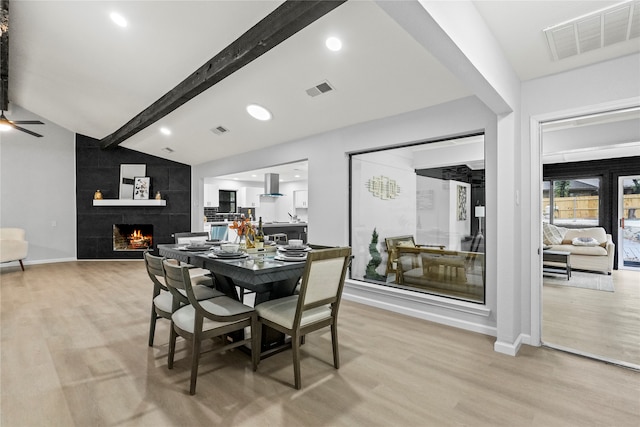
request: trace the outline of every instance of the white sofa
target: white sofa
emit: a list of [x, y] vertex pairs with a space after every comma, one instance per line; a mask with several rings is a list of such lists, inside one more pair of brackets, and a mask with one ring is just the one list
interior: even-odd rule
[[15, 261], [19, 262], [22, 269], [24, 272], [24, 266], [22, 260], [27, 257], [28, 247], [28, 243], [26, 240], [26, 235], [25, 230], [18, 228], [0, 228], [0, 263]]
[[612, 236], [606, 233], [605, 229], [601, 227], [579, 228], [568, 228], [558, 227], [544, 222], [543, 227], [543, 241], [545, 245], [545, 249], [557, 251], [571, 252], [570, 260], [571, 268], [583, 270], [596, 271], [611, 274], [613, 270], [614, 260], [615, 245], [612, 241]]

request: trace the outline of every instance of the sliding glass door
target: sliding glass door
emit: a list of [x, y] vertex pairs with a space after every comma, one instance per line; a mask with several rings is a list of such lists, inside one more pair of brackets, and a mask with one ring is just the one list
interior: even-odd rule
[[625, 176], [619, 177], [618, 190], [618, 269], [635, 269], [640, 270], [640, 175], [634, 176]]

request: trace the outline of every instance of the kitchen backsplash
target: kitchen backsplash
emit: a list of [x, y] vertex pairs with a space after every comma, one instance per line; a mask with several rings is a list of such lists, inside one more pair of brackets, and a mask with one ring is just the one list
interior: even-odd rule
[[218, 207], [204, 207], [204, 215], [207, 219], [207, 222], [219, 222], [227, 220], [230, 221], [237, 220], [241, 218], [243, 213], [246, 219], [249, 215], [249, 210], [251, 210], [251, 215], [255, 221], [257, 219], [256, 214], [256, 208], [239, 208], [237, 213], [222, 213], [218, 212]]

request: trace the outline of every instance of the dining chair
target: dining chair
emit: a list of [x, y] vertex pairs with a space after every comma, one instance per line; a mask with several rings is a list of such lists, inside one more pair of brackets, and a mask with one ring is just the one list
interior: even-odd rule
[[337, 324], [337, 317], [347, 269], [351, 258], [351, 248], [347, 247], [314, 250], [308, 253], [299, 294], [268, 301], [257, 305], [255, 309], [258, 315], [258, 339], [261, 339], [261, 327], [265, 325], [291, 336], [295, 384], [296, 389], [301, 389], [300, 360], [300, 348], [302, 337], [311, 332], [329, 326], [331, 330], [334, 368], [339, 369], [339, 358]]
[[[159, 317], [171, 320], [173, 300], [173, 296], [169, 291], [165, 284], [163, 262], [166, 258], [153, 255], [147, 251], [144, 254], [145, 265], [149, 276], [153, 284], [153, 291], [151, 313], [149, 337], [149, 346], [152, 347], [154, 341], [156, 322]], [[193, 277], [191, 282], [195, 283], [194, 291], [198, 299], [207, 299], [225, 295], [223, 293], [210, 287], [213, 283], [209, 277]], [[186, 293], [180, 293], [178, 299], [181, 306], [189, 303]]]
[[[172, 326], [170, 336], [168, 360], [168, 368], [173, 370], [176, 340], [178, 335], [192, 342], [191, 378], [190, 383], [190, 394], [195, 395], [201, 341], [222, 336], [224, 340], [224, 344], [213, 351], [220, 352], [248, 344], [251, 346], [252, 368], [256, 370], [260, 355], [257, 328], [257, 315], [253, 308], [226, 296], [222, 296], [205, 300], [197, 300], [187, 267], [175, 265], [165, 260], [163, 264], [166, 284], [172, 294], [176, 295], [182, 291], [186, 292], [190, 305], [180, 306], [177, 299], [173, 300]], [[250, 327], [252, 337], [230, 341], [227, 335], [237, 331], [243, 333], [246, 327]]]
[[209, 239], [209, 232], [180, 232], [178, 233], [174, 233], [173, 235], [176, 244], [187, 244], [194, 240], [201, 241], [205, 241]]

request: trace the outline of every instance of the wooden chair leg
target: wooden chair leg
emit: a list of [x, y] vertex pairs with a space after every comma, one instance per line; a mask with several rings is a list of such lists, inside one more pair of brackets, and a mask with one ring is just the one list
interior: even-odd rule
[[152, 303], [151, 314], [150, 325], [149, 340], [149, 344], [148, 342], [149, 347], [153, 347], [154, 338], [155, 332], [155, 328], [157, 319], [157, 315], [154, 307]]
[[331, 329], [332, 341], [333, 351], [334, 367], [339, 370], [339, 363], [340, 365], [339, 358], [338, 341], [337, 324], [335, 322], [331, 324]]
[[23, 262], [24, 261], [20, 260], [19, 261], [22, 271], [25, 271], [24, 264], [23, 266]]
[[194, 334], [193, 345], [192, 363], [191, 370], [190, 393], [191, 395], [195, 395], [196, 389], [196, 385], [198, 370], [201, 342], [199, 336], [196, 334]]
[[292, 346], [293, 360], [294, 370], [295, 388], [299, 390], [301, 387], [300, 361], [300, 337], [296, 335], [291, 338]]
[[260, 361], [261, 351], [261, 325], [257, 320], [257, 316], [254, 314], [251, 319], [251, 330], [252, 338], [251, 347], [251, 351], [253, 367], [253, 372], [257, 371], [257, 368]]
[[170, 329], [171, 327], [170, 334], [169, 342], [168, 363], [168, 369], [172, 369], [173, 367], [174, 357], [175, 353], [175, 349], [177, 334], [175, 331], [173, 321], [171, 323]]

